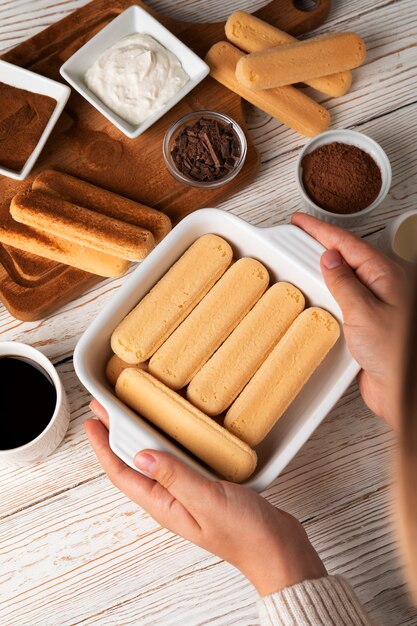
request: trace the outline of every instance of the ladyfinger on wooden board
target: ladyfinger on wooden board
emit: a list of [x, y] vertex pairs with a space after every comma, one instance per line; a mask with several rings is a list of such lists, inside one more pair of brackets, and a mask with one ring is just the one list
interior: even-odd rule
[[128, 368], [123, 371], [118, 378], [116, 385], [116, 394], [121, 400], [185, 447], [226, 479], [236, 482], [241, 482], [245, 480], [252, 474], [256, 467], [257, 459], [256, 453], [245, 443], [233, 435], [199, 410], [178, 394], [146, 372], [133, 368]]
[[101, 214], [37, 190], [30, 190], [22, 194], [18, 194], [11, 203], [10, 210], [12, 217], [19, 222], [62, 238], [76, 244], [81, 244], [103, 253], [111, 254], [120, 258], [132, 261], [142, 260], [155, 247], [155, 241], [151, 232], [142, 228]]
[[363, 39], [355, 33], [351, 32], [321, 35], [315, 38], [282, 45], [273, 48], [251, 53], [240, 60], [236, 67], [236, 75], [238, 82], [248, 89], [261, 90], [281, 87], [307, 81], [334, 73], [353, 69], [363, 64], [366, 54], [366, 48]]
[[133, 364], [145, 361], [150, 358], [168, 337], [188, 315], [229, 267], [232, 261], [233, 254], [231, 246], [222, 238], [213, 234], [207, 234], [197, 239], [131, 312], [123, 319], [112, 334], [111, 341], [113, 352], [126, 362]]
[[224, 423], [226, 428], [251, 446], [256, 446], [263, 440], [297, 395], [340, 336], [340, 326], [331, 314], [319, 307], [311, 307], [302, 312], [296, 319], [227, 412]]
[[[0, 229], [0, 241], [11, 246], [38, 256], [71, 266], [96, 275], [113, 278], [122, 276], [126, 272], [130, 265], [128, 261], [109, 254], [100, 252], [88, 247], [68, 241], [60, 237], [52, 235], [36, 228], [26, 226], [10, 219], [13, 224], [11, 228]], [[23, 192], [12, 199], [11, 206], [20, 201], [20, 197], [27, 192]]]
[[168, 216], [157, 210], [104, 189], [64, 173], [52, 170], [45, 170], [38, 174], [32, 183], [32, 189], [44, 192], [85, 208], [132, 225], [141, 227], [150, 231], [157, 244], [171, 229], [171, 222]]
[[229, 407], [265, 360], [274, 347], [304, 307], [305, 302], [303, 294], [294, 286], [286, 282], [279, 282], [270, 287], [215, 353], [191, 381], [187, 389], [187, 396], [190, 401], [208, 415], [218, 415]]
[[249, 311], [268, 287], [269, 275], [265, 267], [257, 260], [250, 258], [241, 258], [232, 265], [182, 323], [153, 356], [149, 363], [149, 372], [173, 389], [182, 389], [202, 367]]
[[[242, 50], [248, 53], [256, 52], [279, 46], [285, 44], [293, 43], [298, 40], [291, 35], [244, 11], [238, 11], [229, 16], [226, 22], [225, 29], [227, 39]], [[308, 85], [321, 92], [333, 97], [343, 96], [349, 89], [352, 82], [352, 73], [348, 70], [305, 81]]]
[[238, 62], [247, 55], [229, 43], [221, 41], [213, 45], [208, 52], [205, 59], [210, 68], [210, 75], [216, 80], [251, 103], [294, 130], [306, 136], [314, 136], [326, 130], [330, 123], [330, 115], [327, 110], [296, 88], [290, 86], [277, 89], [261, 90], [248, 89], [239, 83], [236, 77], [236, 69]]

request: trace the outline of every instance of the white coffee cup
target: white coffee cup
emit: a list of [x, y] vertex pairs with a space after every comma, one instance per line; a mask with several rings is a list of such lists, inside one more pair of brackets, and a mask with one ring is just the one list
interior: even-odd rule
[[388, 222], [378, 241], [378, 247], [396, 261], [407, 268], [417, 264], [417, 208], [406, 212]]
[[31, 346], [16, 342], [0, 342], [0, 357], [8, 356], [23, 357], [36, 363], [48, 374], [56, 390], [56, 406], [53, 414], [45, 429], [35, 438], [24, 445], [11, 449], [0, 449], [0, 466], [17, 467], [37, 463], [42, 461], [58, 447], [64, 437], [69, 425], [70, 413], [66, 394], [56, 369], [46, 356]]

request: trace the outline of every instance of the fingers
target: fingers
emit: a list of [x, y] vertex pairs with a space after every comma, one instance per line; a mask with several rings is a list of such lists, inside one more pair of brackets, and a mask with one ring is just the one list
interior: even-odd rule
[[356, 270], [360, 265], [369, 260], [370, 253], [378, 257], [385, 261], [386, 259], [383, 254], [379, 252], [362, 239], [343, 229], [329, 224], [309, 215], [301, 213], [296, 213], [292, 215], [291, 222], [309, 234], [322, 244], [325, 248], [338, 250], [349, 265]]
[[349, 232], [335, 226], [326, 223], [312, 216], [301, 213], [295, 213], [291, 220], [294, 225], [298, 226], [317, 240], [329, 250], [337, 250], [345, 260], [348, 265], [355, 270], [356, 275], [363, 284], [371, 290], [374, 295], [381, 300], [390, 304], [395, 304], [398, 293], [398, 283], [402, 280], [400, 268], [383, 254], [372, 246], [358, 237]]
[[140, 470], [145, 472], [155, 480], [187, 509], [194, 517], [198, 516], [206, 505], [208, 497], [211, 492], [212, 483], [197, 472], [181, 461], [167, 453], [151, 450], [143, 450], [135, 456], [135, 464]]
[[[135, 463], [138, 468], [156, 481], [174, 497], [183, 503], [185, 507], [196, 510], [202, 494], [211, 483], [185, 464], [169, 454], [154, 451], [144, 450], [137, 454], [135, 458]], [[101, 421], [88, 420], [84, 423], [90, 442], [101, 464], [113, 483], [126, 493], [130, 485], [120, 484], [119, 474], [127, 468], [136, 476], [137, 473], [126, 466], [111, 450], [108, 443], [108, 432], [104, 433], [102, 428], [96, 425], [105, 426], [108, 431], [109, 425], [108, 414], [102, 405], [95, 399], [90, 404], [90, 408]]]
[[[195, 505], [201, 500], [201, 495], [209, 481], [171, 455], [160, 452], [145, 450], [135, 456], [135, 463], [138, 468], [156, 481], [174, 497], [181, 501], [188, 508], [189, 506], [195, 509]], [[108, 433], [103, 431], [103, 425], [108, 431], [109, 423], [108, 414], [102, 405], [95, 399], [90, 404], [91, 409], [101, 421], [88, 420], [84, 423], [89, 440], [102, 466], [114, 484], [126, 493], [130, 486], [124, 482], [126, 475], [130, 476], [129, 472], [125, 472], [125, 468], [130, 469], [134, 477], [138, 474], [126, 466], [111, 450], [108, 441]], [[119, 480], [121, 472], [123, 484]]]
[[324, 252], [321, 258], [321, 271], [327, 287], [341, 308], [345, 323], [351, 323], [356, 318], [368, 316], [365, 310], [369, 304], [370, 300], [373, 296], [368, 290], [357, 278], [355, 274], [352, 270], [344, 261], [338, 251], [334, 250], [329, 250]]
[[91, 410], [104, 425], [105, 425], [108, 431], [109, 428], [109, 417], [107, 412], [103, 406], [95, 399], [94, 399], [90, 402], [89, 406]]
[[125, 464], [111, 449], [109, 445], [109, 436], [106, 428], [99, 420], [89, 419], [84, 422], [84, 426], [89, 442], [95, 453], [100, 464], [113, 484], [132, 500], [139, 504], [144, 495], [152, 491], [153, 481], [147, 478]]
[[[188, 536], [200, 528], [194, 514], [197, 509], [201, 512], [202, 506], [205, 506], [203, 482], [210, 483], [192, 470], [188, 470], [181, 462], [167, 454], [151, 450], [146, 450], [136, 456], [135, 461], [138, 468], [147, 474], [149, 478], [129, 467], [112, 451], [109, 445], [108, 432], [105, 427], [100, 421], [91, 419], [84, 422], [84, 426], [90, 443], [101, 465], [112, 483], [130, 499], [141, 506], [160, 524], [184, 536]], [[180, 499], [176, 494], [182, 494], [186, 491], [186, 498]], [[188, 509], [187, 503], [192, 503], [192, 510]], [[200, 492], [195, 491], [200, 486]], [[200, 497], [200, 506], [197, 505]]]

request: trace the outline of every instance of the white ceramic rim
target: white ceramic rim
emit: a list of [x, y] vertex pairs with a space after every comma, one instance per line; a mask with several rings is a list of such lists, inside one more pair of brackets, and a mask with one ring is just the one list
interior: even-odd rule
[[[50, 377], [55, 387], [57, 396], [55, 410], [50, 420], [44, 430], [34, 439], [19, 447], [7, 449], [0, 449], [0, 456], [4, 457], [15, 454], [16, 452], [25, 451], [41, 440], [52, 427], [56, 421], [60, 413], [63, 399], [63, 387], [59, 376], [52, 362], [41, 352], [32, 346], [19, 342], [10, 341], [8, 342], [0, 342], [0, 358], [4, 356], [17, 356], [30, 358], [43, 368]], [[16, 348], [21, 350], [20, 354], [16, 352]], [[8, 349], [8, 353], [3, 351]]]
[[[166, 132], [163, 141], [162, 148], [164, 161], [171, 175], [179, 181], [189, 186], [201, 189], [212, 189], [217, 188], [226, 184], [233, 180], [241, 170], [245, 162], [247, 153], [247, 140], [242, 128], [235, 120], [226, 114], [212, 110], [206, 109], [201, 110], [192, 111], [184, 115], [171, 125]], [[241, 154], [237, 165], [225, 176], [219, 180], [207, 182], [203, 181], [195, 181], [185, 176], [174, 166], [169, 149], [171, 141], [175, 133], [188, 121], [194, 118], [209, 117], [217, 119], [223, 122], [231, 124], [240, 142]]]
[[[40, 155], [68, 100], [72, 89], [65, 84], [54, 80], [27, 69], [7, 62], [0, 59], [0, 65], [6, 66], [13, 72], [27, 75], [27, 85], [19, 88], [43, 95], [48, 95], [56, 101], [56, 105], [35, 147], [20, 171], [13, 170], [0, 166], [0, 174], [19, 181], [23, 180], [28, 176]], [[41, 82], [47, 85], [52, 85], [54, 89], [54, 93], [40, 93], [33, 84], [34, 78], [32, 77], [36, 77], [35, 81]], [[60, 97], [56, 94], [56, 88], [63, 93]], [[2, 82], [14, 86], [13, 84], [1, 78]]]
[[394, 243], [396, 235], [401, 225], [408, 219], [412, 217], [417, 215], [417, 209], [412, 209], [405, 212], [393, 219], [391, 223], [387, 225], [387, 229], [390, 229], [390, 243], [392, 246], [394, 251], [398, 254], [394, 248]]
[[[125, 135], [131, 139], [138, 137], [160, 119], [204, 79], [210, 72], [209, 66], [173, 33], [159, 22], [153, 15], [138, 5], [131, 5], [101, 29], [69, 58], [60, 68], [60, 73], [69, 84], [75, 89], [94, 107]], [[192, 78], [181, 88], [179, 92], [167, 101], [163, 107], [137, 125], [132, 125], [113, 111], [92, 92], [88, 89], [87, 85], [72, 77], [69, 69], [73, 60], [87, 54], [91, 43], [99, 38], [104, 40], [106, 35], [119, 20], [125, 19], [126, 14], [135, 12], [146, 13], [147, 20], [154, 24], [156, 31], [167, 33], [173, 38], [186, 50], [188, 55], [195, 58], [195, 62], [200, 64], [201, 70]], [[151, 36], [158, 40], [157, 32], [153, 32]], [[103, 47], [103, 51], [109, 47], [109, 43]]]
[[389, 242], [388, 242], [392, 250], [401, 262], [406, 264], [415, 265], [416, 261], [411, 261], [403, 257], [396, 248], [395, 245], [396, 236], [402, 224], [410, 218], [417, 216], [417, 209], [412, 209], [404, 213], [393, 219], [391, 224], [388, 224], [387, 229], [388, 230]]
[[[364, 133], [347, 129], [334, 130], [326, 131], [309, 140], [300, 152], [296, 162], [296, 180], [298, 189], [306, 204], [312, 207], [316, 212], [325, 217], [333, 216], [342, 222], [348, 222], [370, 214], [381, 204], [387, 195], [391, 186], [392, 176], [392, 171], [389, 159], [382, 147], [374, 140]], [[382, 182], [380, 192], [372, 204], [360, 211], [353, 213], [343, 214], [335, 213], [326, 210], [315, 204], [305, 190], [302, 180], [302, 168], [301, 163], [304, 156], [314, 150], [317, 144], [321, 145], [325, 145], [332, 142], [347, 143], [357, 146], [369, 154], [377, 163], [381, 171]], [[371, 153], [369, 147], [371, 146], [375, 154]], [[323, 142], [323, 137], [329, 140]]]

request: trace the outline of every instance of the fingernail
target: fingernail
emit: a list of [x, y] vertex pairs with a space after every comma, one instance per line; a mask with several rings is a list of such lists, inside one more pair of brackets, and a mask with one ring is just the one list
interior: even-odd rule
[[93, 399], [89, 404], [89, 407], [92, 412], [95, 416], [98, 416], [97, 406], [97, 401]]
[[146, 473], [151, 475], [155, 472], [157, 465], [157, 461], [155, 457], [150, 454], [146, 453], [137, 453], [134, 459], [135, 465], [141, 470]]
[[343, 262], [343, 260], [340, 254], [337, 250], [328, 250], [322, 254], [322, 258], [321, 256], [322, 263], [326, 269], [334, 269], [341, 266]]

